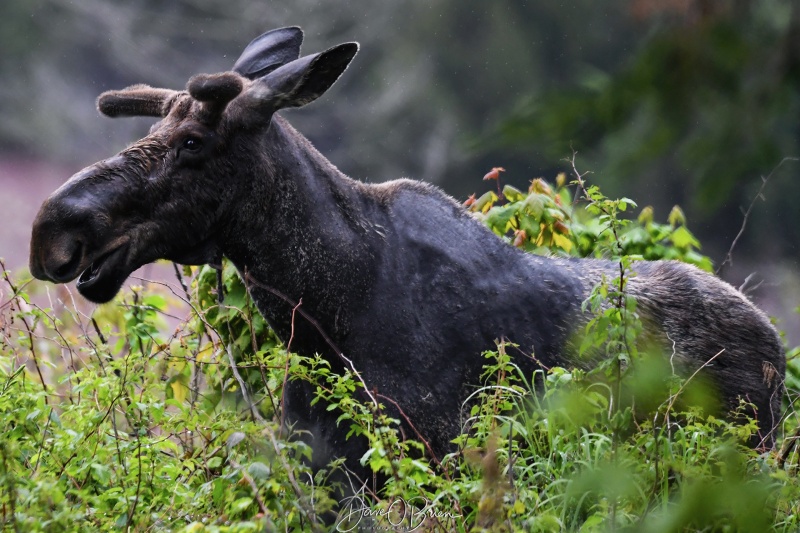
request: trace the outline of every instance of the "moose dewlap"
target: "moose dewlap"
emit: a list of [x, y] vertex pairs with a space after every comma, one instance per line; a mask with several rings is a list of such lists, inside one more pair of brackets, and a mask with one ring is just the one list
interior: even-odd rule
[[[302, 299], [303, 316], [296, 317], [292, 348], [303, 355], [322, 354], [336, 370], [353, 363], [370, 389], [394, 400], [439, 457], [451, 450], [450, 440], [458, 434], [460, 406], [479, 383], [483, 351], [495, 348], [495, 339], [504, 338], [520, 345], [517, 363], [529, 376], [537, 367], [528, 352], [547, 366], [570, 365], [570, 339], [587, 324], [580, 305], [603, 276], [616, 277], [617, 263], [538, 257], [508, 246], [439, 189], [406, 179], [372, 186], [347, 178], [276, 113], [284, 108], [304, 106], [321, 96], [343, 73], [359, 49], [356, 43], [340, 44], [318, 54], [299, 57], [302, 31], [294, 27], [270, 31], [250, 43], [230, 72], [191, 77], [184, 92], [139, 85], [101, 95], [97, 107], [108, 116], [152, 116], [160, 119], [148, 135], [118, 154], [79, 171], [44, 202], [32, 227], [30, 270], [36, 278], [63, 284], [77, 278], [78, 292], [93, 302], [111, 301], [133, 269], [162, 258], [185, 264], [205, 264], [226, 256], [242, 274], [259, 309], [280, 338], [290, 338], [293, 306]], [[648, 334], [692, 372], [722, 351], [702, 372], [715, 385], [727, 410], [737, 408], [740, 398], [749, 402], [760, 429], [754, 445], [771, 446], [779, 415], [785, 362], [780, 338], [765, 315], [725, 282], [688, 265], [672, 262], [636, 262], [626, 290], [636, 298]], [[311, 403], [314, 389], [302, 381], [288, 382], [285, 407], [288, 419], [309, 433], [316, 466], [343, 455], [357, 473], [365, 442], [345, 439], [347, 429], [336, 427], [337, 413]]]

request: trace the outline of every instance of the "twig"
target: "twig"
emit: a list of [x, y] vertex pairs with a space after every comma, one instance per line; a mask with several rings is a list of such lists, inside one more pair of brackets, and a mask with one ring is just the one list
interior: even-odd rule
[[370, 391], [361, 375], [356, 369], [351, 359], [345, 356], [323, 329], [317, 320], [304, 311], [298, 304], [276, 289], [265, 285], [257, 280], [245, 269], [244, 278], [246, 282], [266, 291], [282, 300], [293, 308], [297, 307], [297, 312], [311, 324], [323, 338], [330, 348], [335, 352], [338, 357], [344, 361], [363, 386], [363, 391], [369, 398], [377, 411], [379, 404]]
[[81, 450], [81, 445], [86, 442], [87, 442], [90, 437], [99, 432], [100, 427], [111, 414], [115, 405], [126, 392], [119, 392], [111, 401], [109, 406], [102, 418], [97, 423], [94, 427], [83, 436], [80, 443], [70, 455], [63, 463], [57, 475], [59, 477], [64, 474], [68, 465], [78, 454]]
[[[10, 284], [13, 293], [10, 299], [2, 304], [0, 304], [0, 310], [11, 304], [17, 300], [19, 293], [33, 280], [28, 280], [18, 287], [16, 287], [12, 284]], [[5, 274], [5, 267], [4, 263], [0, 260], [0, 270], [3, 270]], [[10, 280], [6, 276], [6, 280], [10, 282]]]
[[[587, 202], [600, 210], [603, 214], [607, 216], [609, 221], [608, 226], [611, 230], [614, 238], [614, 242], [619, 259], [618, 263], [619, 271], [617, 301], [616, 306], [623, 321], [623, 341], [627, 355], [631, 353], [631, 347], [628, 345], [627, 334], [628, 323], [625, 302], [626, 272], [625, 263], [623, 260], [624, 253], [618, 229], [619, 223], [616, 217], [616, 213], [611, 211], [599, 202], [594, 200], [590, 197], [586, 188], [583, 178], [588, 172], [581, 174], [577, 169], [575, 161], [577, 152], [573, 150], [573, 154], [570, 162], [579, 188]], [[616, 360], [617, 379], [616, 386], [616, 396], [618, 400], [621, 394], [621, 363], [618, 357]], [[612, 405], [609, 405], [609, 413], [612, 409]]]
[[133, 503], [129, 510], [127, 524], [130, 528], [140, 497], [140, 493], [142, 477], [142, 465], [141, 456], [142, 452], [141, 447], [141, 438], [138, 432], [134, 432], [137, 436], [137, 450], [138, 464], [137, 481], [136, 492]]
[[252, 478], [239, 463], [230, 458], [228, 460], [233, 467], [239, 470], [244, 480], [247, 482], [251, 489], [254, 497], [262, 514], [268, 516], [271, 514], [260, 495], [258, 487]]
[[[724, 353], [725, 349], [724, 348], [706, 361], [698, 368], [691, 375], [680, 387], [676, 393], [669, 398], [669, 402], [666, 409], [665, 417], [665, 421], [669, 427], [669, 414], [671, 411], [675, 402], [685, 388], [699, 372], [712, 363], [716, 358]], [[658, 417], [657, 412], [654, 421], [654, 426]]]
[[319, 524], [314, 510], [306, 507], [305, 501], [305, 497], [294, 475], [291, 467], [286, 460], [283, 454], [282, 449], [278, 444], [274, 432], [265, 424], [264, 428], [267, 433], [271, 443], [285, 471], [295, 493], [298, 499], [298, 503], [306, 514], [310, 522], [314, 532], [322, 532], [324, 531]]
[[764, 282], [764, 280], [761, 280], [753, 284], [751, 284], [753, 278], [755, 273], [749, 274], [738, 288], [739, 292], [740, 292], [746, 295], [758, 289]]
[[[774, 438], [776, 431], [780, 428], [786, 416], [788, 420], [788, 414], [779, 416], [777, 421], [772, 407], [776, 396], [786, 389], [785, 379], [781, 379], [780, 383], [776, 383], [776, 386], [770, 396], [770, 406], [769, 410], [772, 423], [770, 429], [760, 440], [756, 449], [765, 449], [765, 443], [770, 442], [770, 438]], [[770, 372], [774, 377], [778, 374], [777, 370], [771, 363], [765, 362], [761, 365], [765, 376]], [[767, 378], [766, 384], [769, 387], [773, 378]], [[771, 443], [770, 449], [774, 448], [774, 439]], [[759, 430], [759, 436], [761, 436], [760, 429]], [[757, 416], [757, 412], [754, 414]]]
[[[252, 310], [253, 304], [249, 292], [246, 291], [246, 301], [244, 307], [247, 313], [247, 323], [249, 328], [251, 341], [251, 346], [254, 355], [258, 353], [257, 337], [253, 322], [253, 315]], [[271, 404], [273, 413], [273, 417], [277, 417], [278, 411], [278, 405], [276, 402], [269, 384], [269, 380], [264, 371], [264, 367], [267, 366], [258, 362], [257, 367], [261, 376], [263, 383]]]
[[[414, 432], [417, 437], [424, 445], [430, 455], [432, 460], [440, 467], [442, 466], [440, 461], [434, 453], [429, 443], [417, 429], [397, 402], [391, 398], [376, 392], [376, 396], [389, 402], [398, 410], [400, 414], [409, 426]], [[446, 471], [444, 475], [447, 475]]]
[[[34, 365], [45, 393], [44, 400], [46, 405], [49, 405], [48, 397], [50, 393], [42, 372], [40, 366], [36, 350], [33, 331], [36, 325], [35, 319], [33, 325], [29, 324], [25, 316], [20, 314], [19, 317], [25, 328], [30, 345], [30, 349]], [[13, 301], [18, 300], [18, 289], [11, 280], [5, 267], [5, 265], [0, 259], [0, 268], [4, 279], [7, 284], [12, 290], [13, 296], [9, 301]], [[17, 306], [21, 309], [18, 302]]]
[[796, 446], [797, 443], [800, 438], [800, 427], [797, 427], [791, 436], [785, 437], [778, 455], [777, 465], [779, 469], [783, 469], [786, 461]]
[[764, 199], [763, 193], [769, 180], [782, 165], [788, 161], [800, 161], [799, 157], [786, 157], [778, 163], [766, 177], [762, 177], [762, 183], [757, 193], [753, 198], [748, 208], [744, 213], [744, 217], [740, 228], [729, 249], [725, 258], [716, 271], [715, 275], [720, 276], [726, 264], [732, 266], [733, 262], [733, 252], [739, 240], [743, 234], [747, 225], [748, 220], [758, 198]]
[[286, 350], [287, 354], [284, 370], [284, 376], [281, 393], [282, 395], [281, 406], [280, 427], [285, 428], [285, 411], [284, 407], [286, 402], [286, 393], [289, 370], [289, 364], [291, 357], [291, 346], [294, 338], [295, 330], [295, 324], [296, 312], [302, 304], [302, 297], [292, 311], [291, 322], [291, 331]]
[[222, 262], [223, 258], [220, 253], [216, 261], [219, 265], [210, 265], [216, 270], [217, 292], [217, 301], [221, 306], [225, 298], [224, 289], [223, 270], [224, 266]]
[[567, 160], [571, 165], [574, 174], [576, 178], [576, 193], [573, 199], [573, 206], [577, 203], [582, 193], [585, 199], [590, 200], [585, 187], [584, 175], [585, 176], [591, 172], [589, 171], [585, 172], [581, 174], [577, 170], [575, 161], [577, 153], [573, 148], [572, 158]]
[[228, 343], [225, 348], [225, 349], [233, 375], [240, 387], [244, 400], [248, 406], [254, 419], [261, 423], [266, 423], [266, 421], [258, 411], [255, 405], [251, 400], [245, 383], [238, 371], [238, 368], [232, 353], [231, 344], [233, 343]]
[[[194, 412], [195, 405], [197, 400], [199, 388], [199, 379], [200, 375], [197, 358], [197, 352], [192, 359], [192, 392], [190, 400], [190, 412]], [[186, 301], [190, 301], [191, 297], [189, 289], [181, 273], [177, 263], [173, 262], [173, 266], [176, 277], [183, 290], [186, 297]], [[202, 330], [198, 335], [198, 348], [201, 344], [203, 334]], [[209, 336], [210, 341], [213, 343]]]
[[42, 438], [39, 447], [39, 452], [37, 456], [36, 462], [32, 470], [32, 474], [35, 475], [38, 469], [41, 457], [42, 457], [47, 433], [49, 429], [52, 418], [53, 409], [51, 406], [48, 416], [46, 424], [42, 434]]
[[[101, 344], [107, 344], [107, 341], [102, 333], [96, 320], [93, 315], [91, 318], [91, 322], [95, 331], [98, 336], [98, 337], [101, 342]], [[102, 367], [102, 363], [101, 361], [101, 365]]]

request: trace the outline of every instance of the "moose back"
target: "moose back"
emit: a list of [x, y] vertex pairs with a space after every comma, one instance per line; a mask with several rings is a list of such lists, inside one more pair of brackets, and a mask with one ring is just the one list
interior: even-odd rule
[[[140, 85], [100, 95], [98, 109], [107, 116], [150, 116], [160, 119], [148, 135], [116, 155], [81, 170], [44, 201], [32, 229], [30, 271], [36, 278], [62, 284], [77, 279], [77, 290], [91, 302], [111, 301], [133, 269], [162, 258], [185, 264], [205, 264], [227, 257], [242, 273], [258, 308], [281, 339], [287, 340], [292, 332], [292, 309], [302, 300], [303, 317], [295, 321], [292, 349], [305, 355], [322, 354], [339, 370], [352, 362], [370, 388], [395, 401], [439, 458], [452, 449], [450, 442], [459, 432], [459, 409], [480, 380], [483, 351], [495, 348], [495, 339], [505, 338], [519, 345], [518, 365], [529, 374], [537, 368], [530, 353], [546, 366], [570, 365], [572, 339], [587, 323], [580, 306], [603, 276], [616, 277], [618, 265], [607, 261], [548, 258], [527, 254], [503, 242], [451, 198], [428, 184], [407, 180], [368, 185], [346, 177], [276, 113], [283, 108], [305, 106], [323, 94], [345, 70], [359, 49], [356, 43], [340, 44], [318, 54], [299, 57], [302, 34], [298, 27], [267, 32], [249, 44], [230, 72], [192, 76], [183, 92]], [[691, 266], [674, 262], [636, 262], [626, 290], [635, 298], [648, 334], [690, 372], [720, 353], [702, 372], [716, 385], [726, 410], [737, 408], [740, 398], [750, 402], [760, 430], [753, 445], [770, 447], [779, 417], [785, 361], [780, 339], [767, 317], [731, 286]], [[310, 436], [315, 467], [343, 455], [357, 473], [365, 442], [345, 439], [346, 429], [336, 427], [337, 414], [311, 402], [314, 390], [304, 382], [289, 382], [284, 408], [290, 420]]]

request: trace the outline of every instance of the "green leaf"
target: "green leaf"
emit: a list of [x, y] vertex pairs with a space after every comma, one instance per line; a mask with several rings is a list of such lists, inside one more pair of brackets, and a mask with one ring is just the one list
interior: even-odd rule
[[685, 249], [690, 247], [699, 248], [700, 244], [698, 240], [693, 235], [685, 226], [680, 226], [671, 234], [670, 239], [676, 247]]
[[602, 525], [605, 519], [605, 515], [601, 513], [596, 513], [588, 517], [581, 526], [580, 532], [589, 531], [596, 531], [598, 526]]
[[242, 513], [248, 509], [253, 503], [253, 499], [249, 497], [242, 497], [237, 500], [233, 503], [231, 507], [234, 512], [238, 513]]
[[163, 295], [151, 293], [143, 297], [142, 302], [143, 305], [147, 306], [163, 311], [167, 308], [167, 302]]
[[120, 530], [124, 529], [128, 526], [129, 520], [128, 515], [127, 513], [123, 513], [117, 517], [117, 519], [115, 522], [115, 527]]
[[629, 198], [625, 197], [624, 197], [619, 200], [619, 207], [620, 211], [626, 211], [629, 205], [630, 206], [634, 208], [638, 206], [637, 205], [636, 202]]
[[93, 463], [90, 465], [92, 478], [102, 485], [107, 485], [111, 478], [111, 470], [105, 465], [98, 463]]
[[493, 191], [489, 191], [477, 199], [470, 209], [473, 211], [477, 211], [485, 213], [491, 208], [498, 199], [497, 195]]
[[532, 193], [525, 199], [524, 203], [532, 216], [537, 220], [541, 220], [545, 207], [551, 203], [551, 199], [545, 195], [538, 193]]
[[685, 224], [685, 216], [682, 210], [679, 206], [675, 205], [668, 216], [668, 221], [671, 226], [674, 227]]
[[228, 436], [226, 441], [226, 445], [229, 450], [233, 448], [245, 439], [245, 433], [241, 432], [235, 432]]
[[487, 214], [486, 223], [497, 233], [501, 235], [505, 234], [510, 229], [517, 226], [515, 219], [517, 212], [517, 205], [508, 205], [506, 206], [492, 208]]
[[508, 202], [517, 202], [525, 198], [525, 194], [521, 191], [515, 187], [511, 185], [505, 185], [502, 190], [504, 196]]
[[255, 479], [268, 479], [272, 473], [270, 468], [261, 462], [252, 462], [247, 468], [248, 473]]

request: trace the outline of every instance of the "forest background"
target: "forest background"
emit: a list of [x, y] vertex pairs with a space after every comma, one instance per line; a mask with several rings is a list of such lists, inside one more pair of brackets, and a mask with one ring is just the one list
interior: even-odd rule
[[800, 4], [791, 0], [614, 0], [460, 2], [455, 0], [373, 2], [304, 0], [278, 3], [255, 0], [212, 1], [3, 0], [0, 9], [0, 253], [12, 270], [26, 265], [30, 223], [40, 202], [74, 171], [114, 153], [146, 132], [151, 119], [113, 121], [100, 117], [93, 105], [99, 92], [138, 83], [180, 89], [192, 74], [228, 70], [246, 42], [264, 31], [284, 25], [301, 25], [306, 33], [304, 53], [313, 53], [340, 41], [357, 40], [363, 47], [353, 66], [322, 103], [307, 110], [287, 112], [291, 121], [346, 174], [373, 183], [403, 176], [434, 182], [461, 200], [483, 187], [479, 178], [493, 166], [505, 167], [505, 181], [525, 189], [531, 179], [564, 171], [573, 152], [609, 197], [628, 195], [663, 219], [675, 203], [681, 206], [705, 250], [719, 268], [742, 223], [744, 212], [774, 169], [748, 220], [732, 262], [720, 274], [737, 287], [747, 279], [753, 299], [779, 320], [792, 345], [800, 342], [800, 323], [794, 311], [800, 301], [797, 258], [800, 233], [800, 163], [781, 160], [800, 155]]

